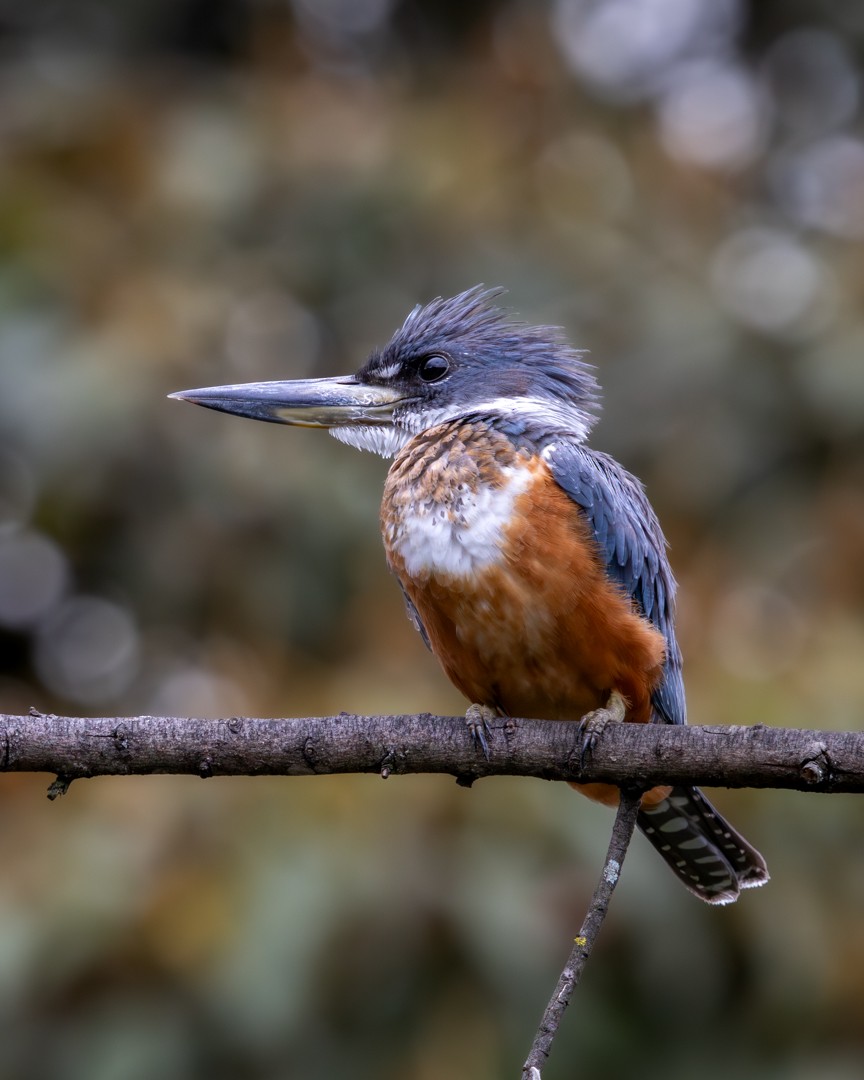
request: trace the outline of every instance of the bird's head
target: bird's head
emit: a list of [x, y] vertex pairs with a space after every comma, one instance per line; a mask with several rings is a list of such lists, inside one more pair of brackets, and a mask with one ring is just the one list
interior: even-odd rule
[[343, 442], [392, 458], [414, 435], [447, 421], [476, 416], [523, 431], [553, 435], [563, 433], [583, 439], [597, 418], [599, 391], [592, 368], [562, 337], [558, 328], [520, 324], [492, 302], [502, 291], [478, 286], [449, 299], [438, 298], [423, 306], [416, 306], [385, 347], [374, 351], [359, 372], [347, 377], [231, 385], [183, 391], [170, 396], [214, 409], [269, 422], [326, 428]]

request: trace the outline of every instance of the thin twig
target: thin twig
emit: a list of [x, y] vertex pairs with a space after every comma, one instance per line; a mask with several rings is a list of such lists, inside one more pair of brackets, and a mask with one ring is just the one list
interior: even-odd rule
[[619, 878], [622, 865], [634, 831], [641, 797], [641, 789], [622, 790], [602, 873], [573, 948], [544, 1013], [523, 1068], [523, 1080], [541, 1080], [542, 1069], [548, 1057], [562, 1017], [574, 990], [578, 984], [607, 912], [610, 899]]

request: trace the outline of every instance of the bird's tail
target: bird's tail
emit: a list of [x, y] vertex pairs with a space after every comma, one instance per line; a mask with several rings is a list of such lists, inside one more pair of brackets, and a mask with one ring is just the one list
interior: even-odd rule
[[699, 789], [691, 787], [675, 787], [668, 797], [656, 805], [639, 811], [637, 824], [686, 887], [702, 900], [714, 904], [725, 904], [737, 900], [740, 889], [761, 886], [770, 879], [763, 857], [725, 821]]

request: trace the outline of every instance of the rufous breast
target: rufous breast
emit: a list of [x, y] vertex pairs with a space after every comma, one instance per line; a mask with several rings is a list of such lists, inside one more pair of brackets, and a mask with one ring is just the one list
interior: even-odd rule
[[579, 506], [556, 484], [542, 457], [489, 424], [454, 422], [431, 429], [414, 438], [395, 459], [385, 483], [381, 520], [388, 561], [420, 615], [432, 649], [451, 680], [469, 700], [492, 706], [509, 715], [574, 720], [605, 703], [612, 689], [618, 689], [629, 703], [628, 719], [647, 722], [651, 717], [650, 696], [662, 673], [664, 638], [635, 608], [619, 586], [608, 578], [589, 524]]

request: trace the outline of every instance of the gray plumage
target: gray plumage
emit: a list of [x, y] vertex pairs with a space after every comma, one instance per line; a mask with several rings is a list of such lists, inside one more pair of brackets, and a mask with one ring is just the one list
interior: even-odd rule
[[[570, 346], [559, 327], [533, 326], [514, 320], [509, 313], [491, 303], [504, 291], [479, 285], [450, 299], [437, 298], [426, 305], [415, 307], [384, 348], [374, 351], [356, 376], [357, 381], [374, 384], [384, 381], [410, 390], [410, 405], [394, 411], [394, 421], [416, 430], [416, 415], [427, 402], [437, 419], [482, 412], [491, 402], [530, 400], [546, 407], [558, 430], [571, 432], [583, 439], [597, 421], [600, 391], [592, 365], [584, 360], [584, 352]], [[418, 365], [434, 353], [446, 356], [451, 365], [446, 381], [425, 386], [417, 379]]]

